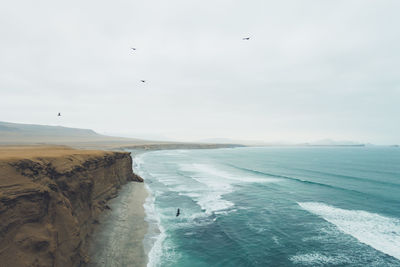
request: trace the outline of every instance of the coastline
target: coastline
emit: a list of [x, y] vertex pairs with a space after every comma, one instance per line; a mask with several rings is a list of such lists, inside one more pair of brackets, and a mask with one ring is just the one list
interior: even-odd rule
[[89, 262], [88, 249], [94, 228], [99, 223], [98, 218], [105, 211], [109, 209], [108, 201], [116, 197], [125, 184], [138, 184], [127, 182], [132, 181], [142, 182], [141, 178], [133, 173], [131, 153], [94, 150], [77, 150], [62, 146], [0, 146], [0, 262], [8, 266], [84, 266]]
[[[160, 255], [159, 254], [162, 250], [162, 244], [165, 238], [165, 229], [161, 226], [160, 218], [155, 209], [154, 198], [153, 193], [145, 180], [143, 184], [143, 189], [146, 190], [146, 197], [142, 208], [144, 208], [144, 219], [146, 226], [146, 234], [142, 238], [142, 251], [139, 247], [135, 247], [141, 251], [134, 253], [141, 253], [143, 250], [145, 254], [146, 264], [142, 265], [144, 262], [137, 262], [131, 266], [159, 266]], [[207, 149], [217, 149], [243, 147], [239, 145], [224, 144], [222, 145], [206, 144], [154, 144], [156, 145], [133, 146], [120, 148], [131, 153], [133, 165], [133, 172], [142, 177], [147, 176], [140, 170], [140, 159], [138, 159], [143, 153], [164, 150]], [[101, 266], [129, 266], [123, 264], [117, 265], [113, 261], [114, 265], [101, 264], [92, 266], [90, 267]], [[138, 201], [132, 205], [133, 209], [137, 209]]]
[[[131, 266], [146, 267], [149, 260], [149, 254], [153, 246], [154, 242], [149, 242], [148, 234], [153, 225], [149, 220], [148, 207], [151, 196], [148, 186], [144, 183], [130, 183], [122, 187], [117, 196], [108, 203], [109, 208], [99, 217], [99, 223], [94, 230], [94, 234], [90, 241], [89, 251], [90, 259], [87, 265], [88, 267], [125, 266]], [[149, 151], [142, 149], [128, 150], [119, 148], [130, 153], [132, 160], [132, 169], [134, 174], [141, 178], [135, 158], [141, 154]]]
[[148, 230], [148, 224], [145, 219], [146, 215], [144, 205], [148, 195], [144, 183], [129, 183], [122, 188], [117, 197], [109, 201], [109, 210], [100, 216], [100, 223], [95, 230], [89, 250], [90, 260], [88, 267], [119, 266], [134, 266], [143, 267], [147, 265], [147, 254], [143, 245], [143, 241]]
[[[147, 266], [149, 256], [158, 239], [147, 235], [151, 226], [153, 233], [161, 233], [161, 229], [157, 228], [157, 222], [153, 222], [146, 212], [151, 196], [144, 183], [128, 183], [128, 181], [144, 182], [135, 168], [134, 158], [145, 152], [168, 149], [199, 149], [222, 148], [227, 146], [195, 144], [151, 144], [147, 146], [119, 146], [117, 152], [99, 144], [92, 147], [96, 150], [78, 149], [63, 145], [37, 144], [24, 145], [20, 144], [0, 145], [0, 175], [0, 211], [4, 214], [18, 214], [11, 218], [15, 221], [5, 220], [0, 225], [1, 234], [0, 251], [0, 261], [7, 263], [13, 262], [13, 266], [30, 266], [35, 263], [44, 266], [62, 265], [75, 266], [110, 266], [105, 259], [117, 246], [111, 242], [114, 229], [109, 226], [117, 224], [121, 214], [129, 214], [131, 222], [129, 234], [124, 236], [130, 236], [129, 251], [124, 255], [131, 255], [129, 259], [118, 256], [114, 257], [118, 260], [111, 265], [118, 266], [118, 262], [134, 262], [133, 266]], [[24, 205], [34, 213], [34, 219], [27, 218], [21, 209]], [[60, 202], [65, 203], [65, 207], [59, 207]], [[99, 256], [102, 248], [104, 255]], [[33, 219], [35, 225], [30, 224]], [[9, 205], [10, 201], [15, 204]]]

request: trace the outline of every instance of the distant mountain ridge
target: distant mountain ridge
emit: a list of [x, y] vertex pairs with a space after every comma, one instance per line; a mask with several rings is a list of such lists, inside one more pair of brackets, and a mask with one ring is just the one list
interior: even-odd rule
[[0, 122], [0, 145], [33, 145], [42, 144], [57, 145], [65, 145], [77, 148], [94, 149], [119, 150], [124, 148], [148, 150], [165, 149], [193, 149], [210, 148], [237, 147], [242, 145], [232, 144], [198, 143], [176, 142], [160, 141], [121, 137], [109, 136], [100, 134], [90, 129], [71, 128], [62, 126], [56, 126], [29, 124], [24, 124], [5, 122]]
[[67, 127], [59, 126], [39, 125], [33, 124], [24, 124], [5, 122], [0, 122], [0, 137], [2, 133], [9, 133], [39, 136], [51, 135], [56, 136], [101, 136], [101, 135], [90, 129], [71, 128]]
[[205, 139], [190, 143], [186, 142], [155, 141], [133, 138], [108, 136], [100, 134], [90, 129], [73, 128], [61, 126], [40, 125], [32, 124], [25, 124], [6, 122], [0, 121], [0, 145], [15, 144], [61, 144], [70, 145], [78, 147], [89, 147], [95, 143], [100, 143], [104, 145], [122, 147], [127, 147], [141, 145], [150, 145], [149, 147], [162, 144], [165, 148], [170, 147], [171, 150], [174, 144], [178, 144], [179, 147], [183, 146], [190, 147], [205, 147], [209, 145], [214, 145], [230, 147], [231, 145], [238, 146], [328, 146], [369, 146], [372, 144], [366, 144], [350, 141], [337, 141], [329, 139], [324, 139], [312, 142], [297, 143], [283, 142], [270, 142], [255, 140], [237, 140], [225, 138], [215, 138]]
[[61, 126], [40, 125], [32, 124], [25, 124], [6, 122], [0, 122], [0, 144], [44, 144], [64, 144], [69, 145], [75, 143], [88, 143], [101, 142], [114, 143], [118, 142], [121, 143], [125, 142], [130, 143], [143, 143], [148, 141], [133, 138], [113, 137], [99, 134], [90, 129], [73, 128]]

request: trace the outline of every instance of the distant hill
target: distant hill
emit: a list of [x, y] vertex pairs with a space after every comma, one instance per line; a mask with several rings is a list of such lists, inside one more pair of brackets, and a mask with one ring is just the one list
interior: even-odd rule
[[236, 147], [241, 145], [229, 144], [201, 143], [172, 142], [144, 140], [140, 139], [108, 136], [99, 134], [92, 130], [88, 129], [71, 128], [67, 127], [29, 124], [22, 124], [6, 122], [0, 122], [0, 145], [35, 145], [39, 144], [60, 145], [65, 145], [78, 148], [101, 149], [119, 149], [123, 148], [151, 150], [158, 149], [185, 149], [208, 148]]
[[0, 134], [6, 135], [9, 134], [19, 134], [29, 136], [50, 136], [48, 135], [55, 136], [101, 136], [94, 131], [89, 129], [70, 128], [59, 126], [36, 125], [34, 124], [22, 124], [6, 122], [0, 122]]
[[30, 124], [24, 124], [5, 122], [0, 122], [0, 144], [35, 144], [39, 143], [54, 144], [66, 144], [92, 142], [112, 142], [143, 143], [149, 142], [140, 139], [116, 137], [107, 136], [99, 134], [92, 130], [88, 129], [71, 128], [60, 126], [54, 126]]

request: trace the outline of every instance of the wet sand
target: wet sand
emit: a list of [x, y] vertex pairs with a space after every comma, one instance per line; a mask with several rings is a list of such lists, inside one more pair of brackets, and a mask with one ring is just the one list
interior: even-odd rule
[[148, 229], [148, 225], [145, 220], [145, 211], [143, 205], [148, 194], [146, 189], [144, 183], [129, 183], [123, 187], [118, 196], [109, 202], [110, 210], [104, 213], [100, 219], [100, 223], [96, 229], [90, 249], [90, 262], [87, 266], [111, 266], [115, 267], [130, 266], [137, 266], [139, 267], [147, 265], [147, 256], [144, 250], [143, 241]]

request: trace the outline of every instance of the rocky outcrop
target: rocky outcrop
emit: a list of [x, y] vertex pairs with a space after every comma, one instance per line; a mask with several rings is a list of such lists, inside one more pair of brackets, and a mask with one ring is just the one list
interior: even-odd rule
[[65, 153], [61, 156], [53, 156], [49, 157], [0, 159], [0, 266], [83, 266], [88, 261], [87, 250], [89, 238], [97, 221], [99, 213], [108, 207], [106, 202], [117, 194], [119, 188], [129, 181], [136, 181], [141, 182], [142, 178], [132, 173], [132, 160], [129, 153], [121, 152], [115, 152], [77, 153], [75, 149], [69, 153]]

